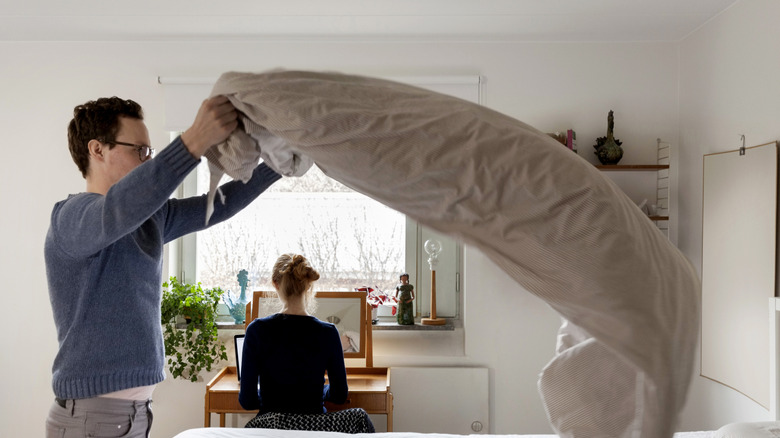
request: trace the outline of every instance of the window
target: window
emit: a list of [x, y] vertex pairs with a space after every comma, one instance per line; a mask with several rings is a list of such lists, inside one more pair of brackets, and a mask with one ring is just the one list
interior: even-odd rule
[[[440, 239], [443, 248], [436, 273], [437, 301], [437, 317], [459, 317], [462, 300], [460, 292], [462, 248], [453, 240], [423, 227], [399, 213], [330, 179], [314, 167], [303, 178], [284, 178], [276, 183], [249, 207], [230, 220], [195, 235], [185, 236], [169, 247], [170, 272], [189, 282], [199, 281], [208, 287], [216, 286], [238, 293], [237, 273], [243, 268], [249, 272], [251, 290], [270, 287], [270, 271], [275, 260], [283, 251], [304, 253], [323, 276], [317, 283], [318, 290], [349, 290], [362, 286], [377, 287], [389, 293], [394, 292], [401, 273], [408, 272], [416, 294], [415, 306], [418, 317], [429, 313], [431, 275], [423, 245], [430, 238]], [[165, 91], [165, 126], [171, 131], [181, 131], [191, 122], [204, 95], [208, 95], [215, 79], [189, 78], [158, 78]], [[390, 79], [430, 89], [479, 103], [481, 80], [480, 76], [455, 76], [451, 77], [411, 77]], [[204, 162], [184, 183], [178, 196], [191, 196], [206, 192], [208, 174], [207, 166]]]
[[[451, 239], [420, 227], [400, 213], [325, 176], [317, 167], [313, 166], [302, 178], [284, 178], [273, 185], [248, 207], [229, 220], [194, 235], [181, 239], [181, 254], [187, 254], [181, 261], [181, 276], [188, 281], [199, 281], [206, 287], [218, 287], [238, 293], [237, 273], [246, 268], [250, 282], [249, 290], [271, 287], [270, 275], [273, 264], [280, 254], [288, 252], [304, 254], [322, 275], [316, 285], [317, 290], [330, 291], [352, 290], [367, 285], [393, 294], [401, 273], [408, 273], [416, 291], [417, 315], [428, 314], [429, 308], [430, 271], [423, 245], [428, 238], [437, 238], [444, 244], [437, 272], [437, 315], [444, 317], [457, 317], [459, 312], [460, 247]], [[184, 185], [182, 196], [204, 193], [208, 186], [208, 168], [204, 161]]]

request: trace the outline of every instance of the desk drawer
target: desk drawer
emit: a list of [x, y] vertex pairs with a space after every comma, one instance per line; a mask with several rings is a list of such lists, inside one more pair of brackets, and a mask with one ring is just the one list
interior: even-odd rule
[[387, 395], [384, 393], [349, 393], [346, 403], [338, 405], [331, 403], [326, 403], [326, 409], [329, 411], [335, 411], [359, 407], [362, 408], [369, 413], [387, 413]]
[[211, 412], [239, 412], [243, 410], [238, 401], [238, 393], [215, 393], [213, 392], [209, 394], [209, 408]]

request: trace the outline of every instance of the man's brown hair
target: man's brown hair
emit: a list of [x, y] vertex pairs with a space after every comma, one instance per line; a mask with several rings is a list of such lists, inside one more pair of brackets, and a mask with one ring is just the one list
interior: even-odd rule
[[[140, 120], [143, 120], [143, 111], [139, 104], [131, 100], [121, 99], [115, 96], [107, 98], [100, 98], [94, 101], [89, 101], [74, 108], [73, 117], [68, 126], [68, 146], [73, 160], [81, 172], [83, 177], [86, 178], [89, 166], [89, 155], [88, 144], [90, 140], [94, 139], [104, 142], [114, 141], [119, 129], [119, 117], [122, 116]], [[114, 144], [109, 144], [109, 148], [113, 148]]]

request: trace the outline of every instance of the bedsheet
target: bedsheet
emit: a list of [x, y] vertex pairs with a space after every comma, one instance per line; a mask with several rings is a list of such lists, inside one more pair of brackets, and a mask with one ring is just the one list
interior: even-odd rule
[[[309, 157], [330, 177], [401, 212], [424, 225], [476, 247], [527, 290], [544, 300], [563, 317], [556, 355], [540, 374], [539, 389], [553, 429], [562, 437], [670, 437], [686, 396], [692, 372], [699, 322], [699, 279], [686, 259], [622, 191], [592, 165], [535, 128], [506, 115], [463, 100], [395, 82], [361, 76], [299, 71], [276, 71], [260, 74], [232, 72], [221, 75], [211, 93], [226, 95], [243, 115], [244, 139], [271, 135], [294, 153]], [[228, 139], [240, 145], [243, 139]]]
[[[556, 438], [556, 435], [546, 434], [500, 435], [495, 434], [463, 435], [428, 433], [400, 432], [389, 432], [370, 434], [348, 434], [329, 432], [317, 432], [234, 428], [201, 428], [184, 431], [173, 438], [313, 438], [317, 437], [328, 438], [463, 438], [468, 436], [472, 437], [521, 438]], [[680, 432], [675, 434], [673, 438], [713, 438], [713, 432], [707, 431], [699, 432]]]
[[[458, 435], [439, 433], [391, 432], [349, 434], [333, 432], [309, 432], [297, 430], [246, 429], [223, 427], [212, 427], [208, 428], [191, 429], [178, 434], [173, 438], [312, 438], [316, 437], [329, 438], [457, 438], [471, 437], [524, 438], [557, 438], [557, 435], [545, 434], [501, 435], [490, 435], [486, 434], [476, 435]], [[674, 438], [713, 438], [713, 432], [703, 431], [699, 432], [679, 432], [674, 434]]]

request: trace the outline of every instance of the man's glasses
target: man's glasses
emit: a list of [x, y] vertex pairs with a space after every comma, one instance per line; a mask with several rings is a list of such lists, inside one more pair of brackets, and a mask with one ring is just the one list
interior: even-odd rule
[[151, 147], [146, 145], [142, 145], [122, 142], [114, 140], [112, 141], [106, 141], [105, 143], [113, 144], [130, 147], [134, 147], [138, 153], [139, 159], [143, 162], [154, 156], [155, 150]]

